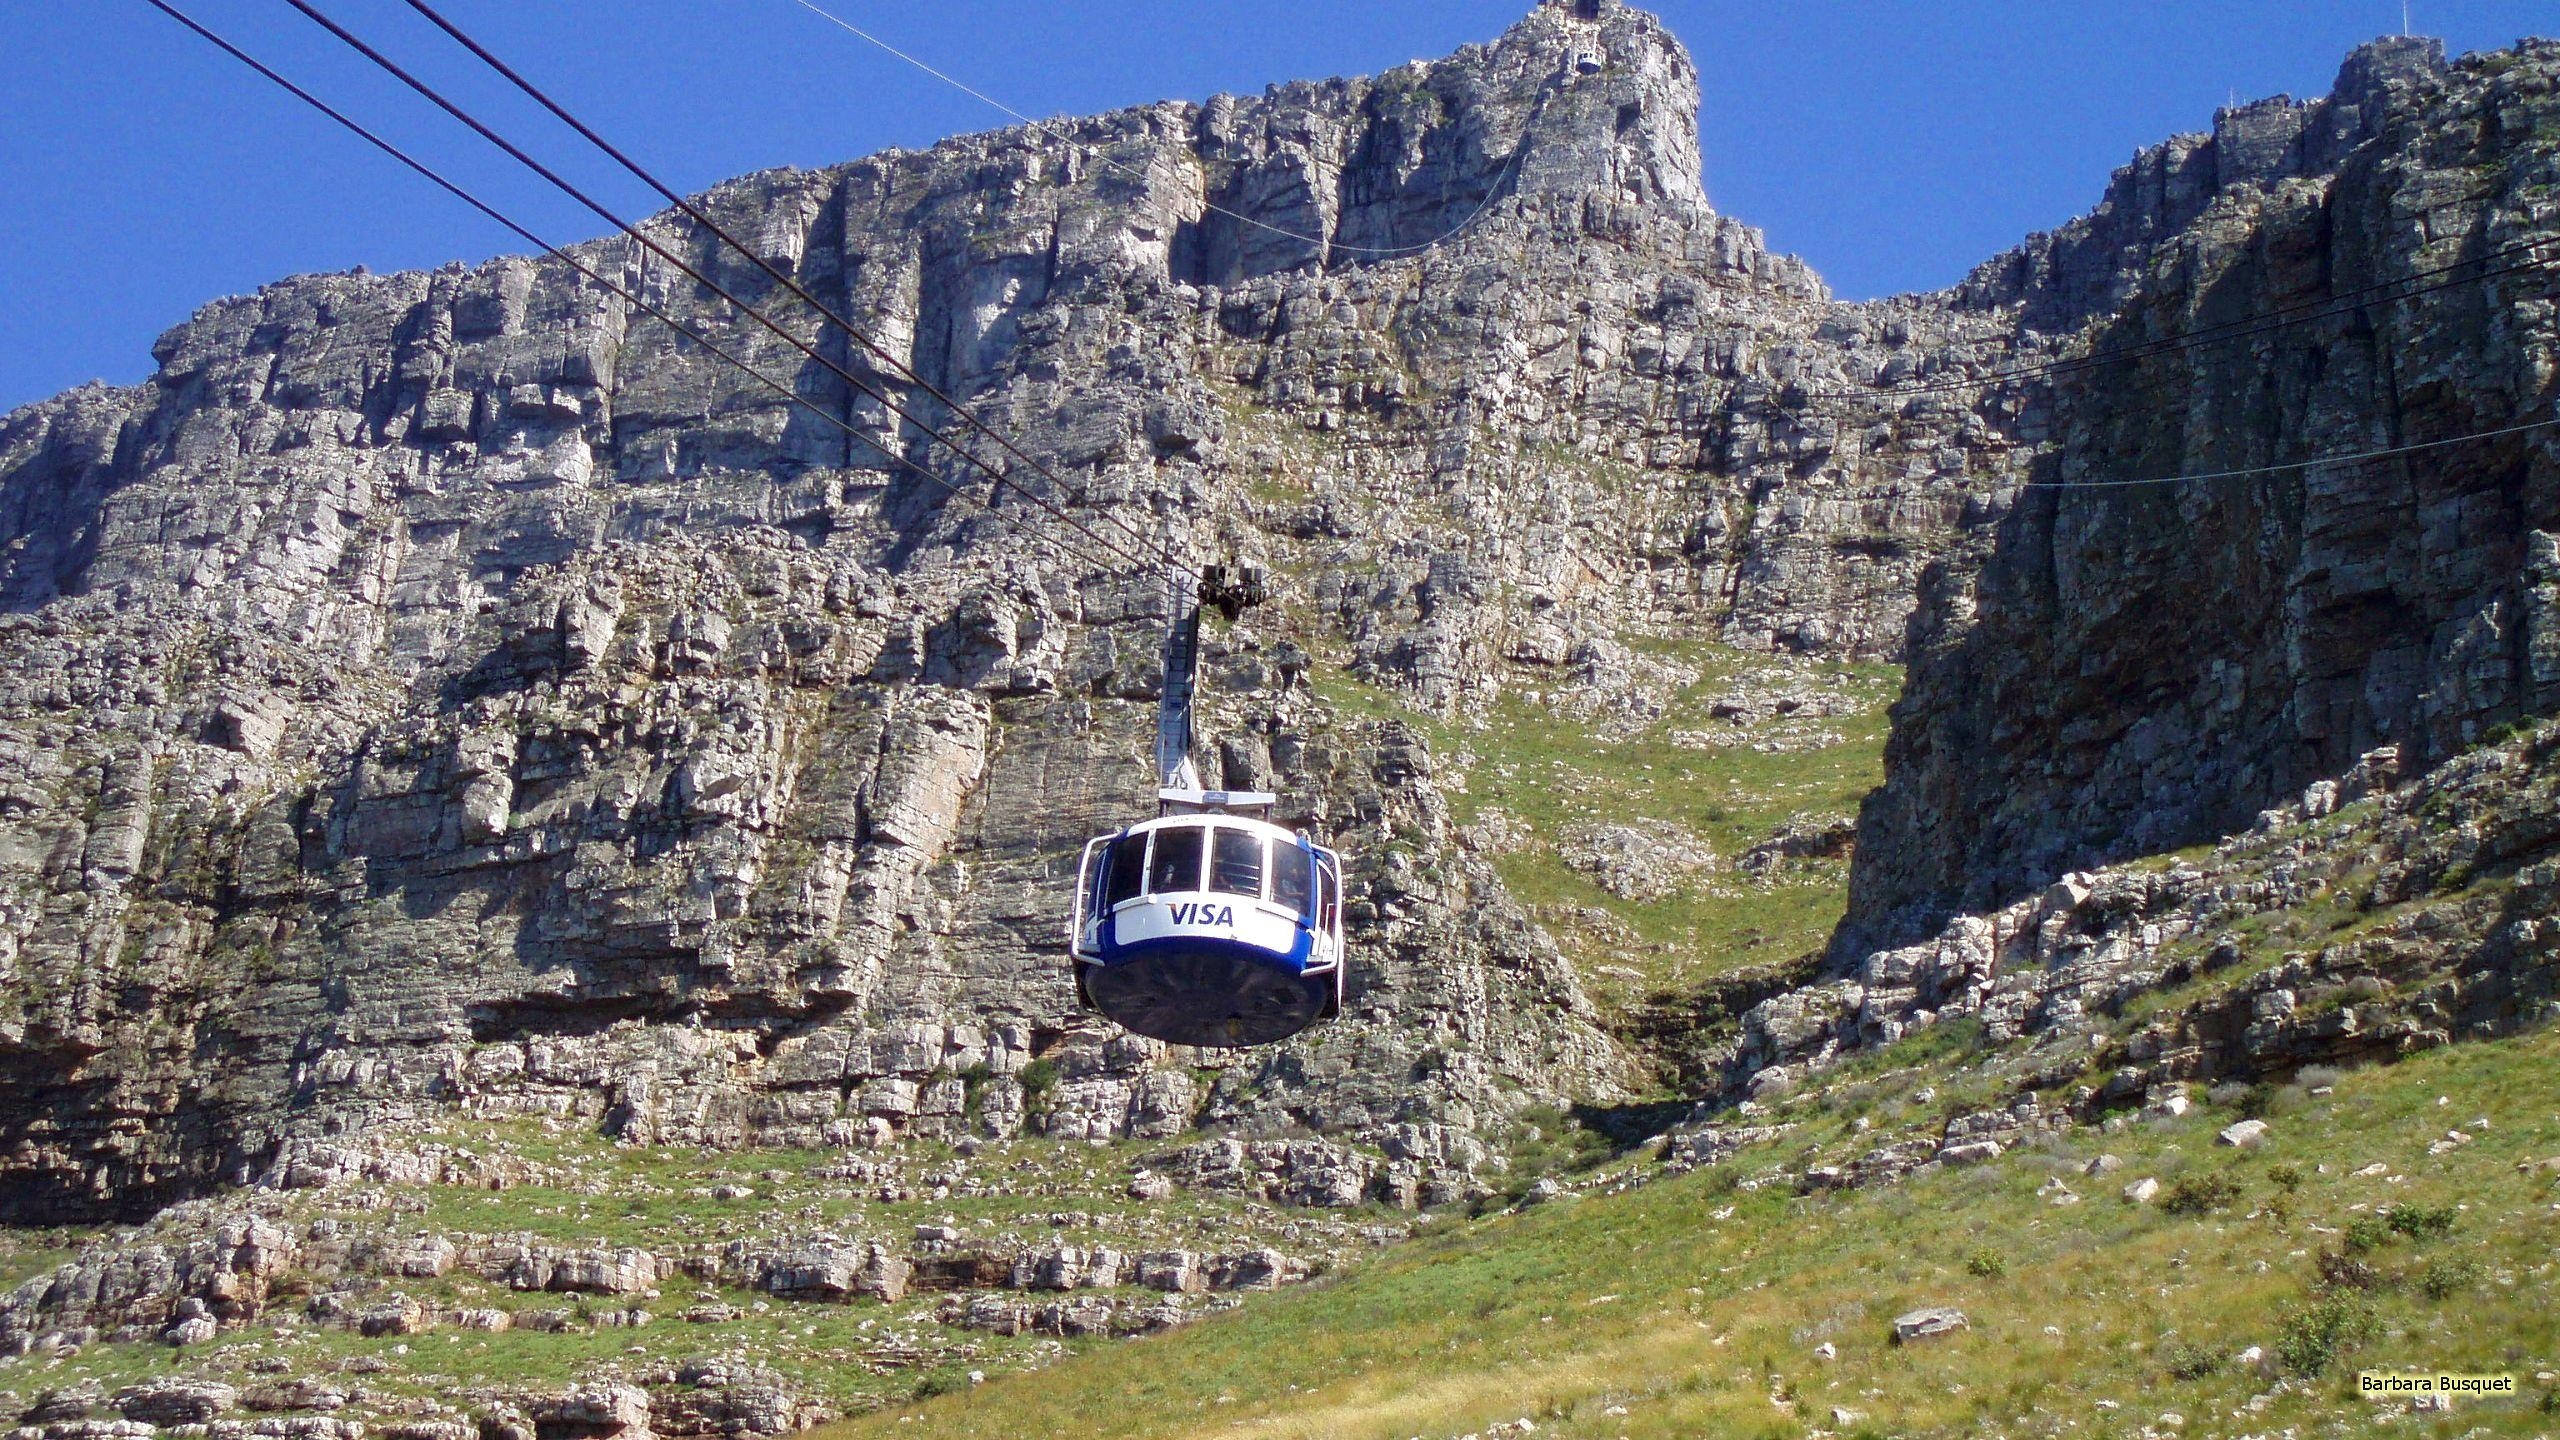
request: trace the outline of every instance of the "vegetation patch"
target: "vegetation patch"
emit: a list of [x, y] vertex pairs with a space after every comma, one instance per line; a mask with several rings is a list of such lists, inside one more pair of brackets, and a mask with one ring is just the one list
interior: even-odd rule
[[[1741, 862], [1786, 827], [1847, 818], [1881, 779], [1887, 710], [1901, 683], [1897, 667], [1807, 661], [1751, 654], [1703, 640], [1644, 641], [1643, 659], [1684, 680], [1666, 687], [1655, 714], [1597, 720], [1569, 705], [1571, 687], [1523, 671], [1500, 698], [1457, 719], [1430, 715], [1391, 690], [1364, 683], [1339, 666], [1321, 665], [1313, 676], [1319, 696], [1344, 717], [1401, 723], [1427, 740], [1443, 766], [1454, 818], [1484, 848], [1504, 883], [1575, 959], [1587, 989], [1622, 1025], [1723, 975], [1795, 959], [1823, 947], [1846, 907], [1847, 854], [1780, 857], [1751, 874]], [[1567, 861], [1565, 838], [1598, 825], [1696, 839], [1712, 859], [1661, 892], [1634, 899]], [[1820, 719], [1787, 726], [1801, 691], [1819, 699]]]
[[[1669, 1181], [1459, 1223], [1327, 1283], [1257, 1303], [1174, 1335], [1094, 1348], [1042, 1374], [1006, 1376], [966, 1396], [883, 1412], [842, 1432], [907, 1439], [1049, 1433], [1126, 1437], [1222, 1434], [1385, 1440], [1481, 1433], [1528, 1418], [1541, 1440], [1665, 1440], [1702, 1435], [2133, 1436], [2175, 1411], [2190, 1435], [2366, 1434], [2380, 1413], [2353, 1392], [2354, 1368], [2436, 1368], [2517, 1374], [2524, 1395], [2465, 1403], [2447, 1434], [2532, 1435], [2547, 1429], [2542, 1374], [2560, 1364], [2560, 1311], [2548, 1303], [2560, 1233], [2547, 1181], [2516, 1167], [2560, 1151], [2548, 1082], [2560, 1037], [2544, 1031], [2348, 1074], [2281, 1121], [2282, 1161], [2214, 1150], [2212, 1138], [2238, 1111], [2208, 1104], [2182, 1119], [2105, 1133], [2083, 1128], [1983, 1166], [1916, 1177], [1898, 1186], [1809, 1195], [1757, 1182], [1775, 1166], [1830, 1163], [1921, 1125], [1911, 1102], [1920, 1087], [1947, 1099], [2000, 1052], [1929, 1061], [1857, 1110], [1806, 1122], [1783, 1143]], [[2408, 1283], [2344, 1289], [2325, 1284], [2314, 1257], [2366, 1216], [2391, 1247], [2439, 1247]], [[2121, 1175], [2172, 1175], [2220, 1203], [2180, 1214], [2090, 1193], [2081, 1171], [2103, 1150]], [[1969, 1328], [1916, 1345], [1888, 1344], [1893, 1317], [1934, 1304], [1962, 1310]], [[2448, 1112], [2491, 1120], [2472, 1145], [2430, 1157]], [[2057, 1179], [2086, 1197], [2057, 1206]]]

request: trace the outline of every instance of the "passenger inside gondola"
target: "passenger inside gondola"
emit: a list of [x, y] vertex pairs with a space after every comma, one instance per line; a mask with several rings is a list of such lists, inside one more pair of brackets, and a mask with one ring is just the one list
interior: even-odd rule
[[1203, 848], [1201, 828], [1194, 826], [1164, 828], [1154, 832], [1148, 886], [1150, 893], [1189, 892], [1198, 890]]
[[1237, 828], [1220, 827], [1215, 830], [1211, 849], [1210, 890], [1258, 899], [1262, 895], [1264, 839], [1260, 836]]

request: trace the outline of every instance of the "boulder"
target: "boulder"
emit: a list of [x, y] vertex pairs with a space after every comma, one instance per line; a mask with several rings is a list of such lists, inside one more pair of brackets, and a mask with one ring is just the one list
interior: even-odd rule
[[152, 1381], [115, 1392], [115, 1414], [123, 1414], [126, 1420], [140, 1420], [145, 1425], [199, 1425], [241, 1403], [241, 1392], [217, 1381], [198, 1381], [194, 1379], [173, 1379], [169, 1381]]
[[874, 1243], [852, 1243], [818, 1238], [766, 1258], [759, 1286], [771, 1294], [788, 1299], [839, 1301], [865, 1296], [893, 1303], [903, 1297], [913, 1273], [913, 1264]]
[[616, 1295], [638, 1294], [655, 1287], [661, 1275], [652, 1253], [634, 1248], [586, 1249], [554, 1253], [543, 1288], [551, 1291]]
[[2221, 1130], [2217, 1137], [2217, 1145], [2242, 1149], [2255, 1149], [2266, 1143], [2272, 1132], [2265, 1120], [2247, 1119]]
[[577, 1386], [558, 1396], [537, 1399], [523, 1407], [534, 1425], [538, 1440], [638, 1440], [649, 1435], [652, 1406], [648, 1392], [633, 1384], [605, 1383]]
[[1949, 1307], [1923, 1307], [1898, 1316], [1892, 1321], [1894, 1343], [1902, 1344], [1941, 1336], [1969, 1329], [1969, 1322], [1963, 1312]]

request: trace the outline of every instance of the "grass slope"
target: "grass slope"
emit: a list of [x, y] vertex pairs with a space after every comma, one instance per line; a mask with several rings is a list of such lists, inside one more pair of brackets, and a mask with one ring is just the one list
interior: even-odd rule
[[[1604, 1007], [1621, 1014], [1658, 992], [1684, 988], [1735, 970], [1791, 960], [1822, 947], [1846, 907], [1846, 858], [1792, 861], [1759, 880], [1735, 872], [1734, 860], [1790, 822], [1851, 814], [1881, 779], [1888, 708], [1900, 685], [1899, 668], [1757, 655], [1705, 640], [1642, 641], [1640, 658], [1665, 676], [1655, 714], [1593, 716], [1577, 710], [1563, 691], [1529, 692], [1526, 679], [1489, 704], [1446, 720], [1409, 707], [1400, 696], [1330, 668], [1318, 671], [1317, 691], [1345, 714], [1400, 720], [1425, 735], [1448, 767], [1454, 819], [1466, 826], [1497, 816], [1526, 833], [1491, 858], [1506, 886], [1577, 960], [1587, 989]], [[1575, 826], [1654, 823], [1701, 839], [1721, 863], [1656, 900], [1623, 899], [1565, 863], [1557, 846]], [[1816, 695], [1837, 713], [1800, 719], [1778, 713], [1737, 720], [1730, 708], [1781, 694]]]
[[[1978, 1169], [1937, 1172], [1891, 1188], [1808, 1197], [1736, 1184], [1779, 1159], [1792, 1165], [1858, 1144], [1853, 1108], [1799, 1107], [1799, 1130], [1722, 1168], [1453, 1227], [1309, 1290], [1271, 1298], [1165, 1338], [1104, 1344], [1064, 1364], [839, 1427], [836, 1440], [1058, 1434], [1103, 1437], [1204, 1435], [1389, 1440], [1483, 1434], [1530, 1418], [1540, 1437], [1893, 1435], [2298, 1436], [2368, 1433], [2387, 1414], [2394, 1434], [2503, 1436], [2560, 1432], [2552, 1369], [2560, 1363], [2560, 1310], [2553, 1293], [2560, 1201], [2552, 1174], [2518, 1166], [2560, 1155], [2560, 1035], [2446, 1049], [2339, 1079], [2331, 1096], [2296, 1093], [2277, 1112], [2272, 1143], [2247, 1153], [2212, 1143], [2235, 1113], [2217, 1108], [2107, 1134], [2085, 1129]], [[2513, 1372], [2524, 1393], [2429, 1416], [2358, 1399], [2352, 1375], [2362, 1367]], [[1968, 1333], [1901, 1347], [1890, 1342], [1891, 1318], [1921, 1304], [1953, 1304], [1972, 1319]], [[2191, 1202], [2184, 1213], [2120, 1200], [2124, 1183], [2155, 1175]], [[1966, 1058], [1951, 1055], [1898, 1076], [1916, 1086], [1958, 1077]], [[2103, 1150], [2127, 1163], [2102, 1179], [2080, 1168]], [[2273, 1357], [2263, 1369], [2234, 1358], [2251, 1345]], [[1908, 1108], [1919, 1092], [1896, 1085], [1892, 1105]], [[2085, 1198], [2057, 1205], [2056, 1180]]]

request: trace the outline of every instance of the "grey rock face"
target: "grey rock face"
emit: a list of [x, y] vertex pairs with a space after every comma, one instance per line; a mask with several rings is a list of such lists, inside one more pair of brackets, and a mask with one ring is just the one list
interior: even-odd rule
[[[2502, 722], [2549, 711], [2550, 534], [2560, 533], [2560, 439], [2547, 429], [2366, 464], [2325, 465], [2170, 487], [2028, 489], [2000, 497], [2001, 517], [1924, 584], [1912, 631], [1912, 674], [1888, 758], [1888, 782], [1862, 816], [1846, 955], [1916, 937], [1952, 912], [2000, 907], [2075, 869], [2216, 838], [2389, 744], [2413, 773], [2457, 753]], [[2519, 266], [2517, 246], [2553, 240], [2560, 219], [2546, 202], [2560, 48], [2546, 41], [2449, 65], [2429, 42], [2385, 41], [2356, 52], [2327, 100], [2225, 111], [2213, 136], [2172, 142], [2122, 174], [2101, 212], [1984, 270], [1963, 298], [2036, 324], [2087, 324], [2092, 345], [2125, 357], [2037, 382], [2028, 403], [2049, 406], [2054, 446], [2034, 474], [2066, 483], [2238, 469], [2433, 441], [2551, 418], [2559, 340], [2543, 267]], [[2300, 322], [2215, 344], [2161, 349], [2157, 339], [2278, 313]]]
[[[1074, 843], [1135, 813], [1161, 599], [1088, 541], [1061, 547], [872, 403], [799, 382], [878, 442], [851, 444], [552, 262], [509, 261], [428, 275], [311, 277], [211, 307], [160, 344], [161, 374], [131, 392], [79, 391], [0, 423], [0, 742], [12, 780], [0, 860], [0, 1123], [15, 1147], [10, 1215], [138, 1210], [203, 1181], [266, 1174], [288, 1139], [449, 1102], [580, 1115], [642, 1140], [829, 1144], [1030, 1125], [1072, 1135], [1175, 1134], [1205, 1113], [1360, 1129], [1500, 1111], [1511, 1093], [1606, 1091], [1616, 1063], [1558, 958], [1475, 872], [1385, 878], [1362, 903], [1360, 1004], [1339, 1031], [1207, 1092], [1178, 1059], [1081, 1029], [1054, 939]], [[1481, 437], [1523, 403], [1594, 451], [1605, 429], [1517, 341], [1524, 306], [1584, 321], [1532, 275], [1619, 254], [1613, 307], [1652, 304], [1660, 253], [1690, 287], [1813, 303], [1813, 284], [1697, 196], [1693, 71], [1650, 18], [1612, 5], [1543, 7], [1498, 44], [1389, 76], [1104, 117], [1064, 141], [1030, 130], [721, 187], [707, 205], [1081, 488], [1047, 497], [1152, 556], [1166, 540], [1295, 563], [1294, 607], [1378, 614], [1341, 576], [1377, 574], [1394, 631], [1356, 636], [1380, 678], [1442, 693], [1439, 644], [1468, 647], [1505, 573], [1409, 531], [1337, 555], [1339, 526], [1463, 477]], [[1289, 625], [1259, 623], [1215, 643], [1228, 764], [1262, 770], [1326, 833], [1446, 847], [1444, 815], [1408, 736], [1338, 727], [1307, 695]], [[798, 358], [613, 241], [585, 258], [786, 378]], [[1610, 317], [1583, 367], [1658, 388], [1660, 348]], [[1493, 464], [1543, 487], [1579, 471], [1507, 449]], [[939, 468], [971, 497], [953, 501], [893, 466], [893, 454]], [[1030, 1097], [1017, 1077], [1038, 1057], [1071, 1072], [1057, 1091]], [[1283, 473], [1311, 503], [1267, 507], [1249, 492]]]
[[[0, 420], [0, 1120], [9, 1219], [138, 1212], [216, 1179], [311, 1183], [371, 1162], [332, 1133], [392, 1129], [441, 1105], [572, 1116], [646, 1143], [863, 1145], [970, 1131], [1100, 1137], [1301, 1124], [1382, 1144], [1402, 1127], [1477, 1127], [1536, 1097], [1608, 1096], [1621, 1066], [1560, 955], [1451, 838], [1433, 756], [1403, 727], [1339, 715], [1306, 682], [1315, 656], [1444, 708], [1518, 682], [1608, 693], [1635, 673], [1619, 636], [1670, 626], [1834, 654], [1894, 653], [1920, 566], [1962, 517], [1961, 478], [2008, 443], [1957, 405], [1855, 433], [1785, 408], [1786, 389], [1911, 369], [1942, 340], [2000, 351], [2001, 323], [1928, 306], [1845, 307], [1701, 197], [1691, 63], [1655, 20], [1609, 0], [1543, 4], [1496, 43], [1381, 76], [1159, 107], [724, 184], [702, 200], [728, 226], [1050, 467], [1013, 478], [1121, 549], [1269, 565], [1279, 600], [1209, 644], [1211, 712], [1227, 779], [1271, 787], [1356, 857], [1353, 1003], [1343, 1024], [1274, 1055], [1217, 1061], [1111, 1038], [1075, 1014], [1057, 939], [1076, 844], [1141, 812], [1162, 587], [1010, 495], [621, 240], [581, 255], [859, 428], [849, 441], [553, 261], [303, 278], [209, 307], [159, 343], [160, 373], [131, 391], [81, 390]], [[1402, 1194], [1464, 1190], [1466, 1170], [1415, 1159], [1384, 1184]], [[694, 248], [723, 282], [771, 298], [746, 264]], [[909, 403], [918, 397], [855, 350], [847, 364]]]
[[239, 1394], [233, 1386], [206, 1380], [179, 1378], [152, 1382], [128, 1388], [117, 1393], [112, 1402], [117, 1411], [127, 1419], [157, 1426], [200, 1424], [234, 1408]]

